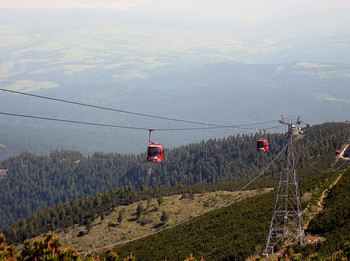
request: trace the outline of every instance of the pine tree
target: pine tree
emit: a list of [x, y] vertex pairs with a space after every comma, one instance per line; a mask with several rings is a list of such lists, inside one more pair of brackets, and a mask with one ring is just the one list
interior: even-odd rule
[[164, 224], [168, 222], [169, 220], [169, 214], [167, 213], [163, 210], [162, 213], [162, 215], [160, 219]]
[[138, 220], [139, 220], [141, 216], [145, 211], [143, 204], [140, 202], [137, 207], [136, 212], [136, 216]]
[[157, 199], [158, 205], [161, 206], [164, 201], [164, 198], [160, 196], [158, 196]]
[[92, 227], [92, 223], [93, 223], [91, 219], [89, 218], [88, 218], [85, 223], [85, 228], [86, 226], [87, 233], [89, 233]]
[[120, 210], [118, 216], [118, 222], [121, 223], [122, 223], [123, 219], [124, 219], [125, 213], [126, 212], [125, 208], [124, 208]]

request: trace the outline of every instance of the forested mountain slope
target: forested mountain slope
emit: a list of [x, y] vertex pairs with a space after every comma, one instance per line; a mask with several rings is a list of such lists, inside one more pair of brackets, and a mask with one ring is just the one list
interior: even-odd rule
[[[230, 260], [235, 257], [241, 258], [256, 254], [260, 254], [266, 243], [266, 237], [272, 214], [276, 192], [277, 191], [257, 196], [211, 212], [184, 224], [152, 236], [116, 248], [117, 254], [126, 255], [131, 252], [143, 260], [160, 260], [166, 256], [169, 260], [183, 260], [189, 253], [193, 253], [197, 256], [204, 256], [206, 260]], [[17, 222], [11, 227], [6, 227], [3, 231], [10, 242], [19, 241], [39, 235], [48, 231], [58, 228], [68, 234], [73, 224], [79, 224], [86, 229], [89, 224], [95, 226], [101, 223], [102, 217], [109, 219], [109, 216], [116, 207], [151, 198], [159, 198], [166, 195], [173, 195], [177, 193], [195, 193], [208, 190], [223, 189], [217, 184], [196, 185], [169, 187], [133, 190], [129, 187], [108, 191], [84, 198], [45, 209]], [[335, 172], [325, 172], [300, 181], [300, 192], [302, 196], [302, 208], [305, 209], [307, 205], [315, 205], [324, 190], [330, 186], [341, 172], [344, 177], [348, 177], [350, 173], [339, 170]], [[113, 220], [113, 226], [119, 227], [121, 221]], [[334, 221], [332, 227], [339, 227], [338, 221]], [[106, 233], [105, 237], [113, 237], [113, 233]], [[339, 164], [344, 168], [344, 161], [340, 160]], [[240, 184], [231, 187], [237, 190]], [[347, 200], [342, 206], [347, 208]], [[133, 221], [126, 220], [125, 224]], [[347, 184], [347, 179], [342, 182]], [[95, 248], [91, 244], [90, 249]]]
[[[116, 247], [114, 250], [121, 255], [131, 252], [145, 260], [159, 260], [163, 258], [170, 260], [182, 260], [188, 253], [192, 253], [196, 256], [203, 256], [205, 260], [243, 260], [249, 256], [260, 255], [266, 246], [266, 241], [273, 210], [276, 194], [276, 190], [269, 193], [253, 197], [224, 208], [217, 210], [200, 217], [185, 225], [173, 228], [159, 234]], [[345, 195], [349, 188], [350, 169], [346, 171], [324, 172], [300, 182], [300, 195], [312, 194], [308, 198], [304, 196], [302, 202], [302, 209], [305, 210], [307, 206], [319, 198], [322, 192], [326, 188], [342, 173], [342, 178], [330, 192], [327, 198], [324, 211], [320, 212], [311, 222], [306, 235], [321, 235], [327, 237], [323, 243], [311, 244], [307, 242], [302, 247], [295, 245], [296, 253], [302, 253], [303, 259], [294, 259], [290, 256], [291, 260], [306, 260], [311, 255], [323, 258], [313, 260], [324, 260], [340, 249], [344, 249], [344, 243], [350, 239], [348, 218], [350, 205], [349, 196]]]
[[[260, 195], [208, 213], [189, 222], [148, 237], [131, 242], [113, 249], [121, 256], [130, 256], [130, 252], [138, 260], [183, 260], [189, 256], [202, 257], [206, 260], [240, 260], [261, 254], [266, 243], [266, 236], [272, 213], [276, 191], [271, 191], [271, 193]], [[306, 179], [300, 182], [300, 190], [302, 197], [302, 208], [304, 212], [311, 207], [316, 206], [318, 200], [325, 189], [330, 188], [324, 212], [320, 212], [319, 216], [331, 215], [336, 216], [333, 210], [328, 213], [328, 208], [337, 209], [340, 203], [342, 210], [336, 212], [342, 216], [347, 217], [349, 199], [344, 193], [349, 189], [350, 169], [331, 172], [327, 171]], [[346, 220], [333, 218], [325, 234], [326, 240], [322, 243], [309, 242], [308, 238], [312, 229], [307, 231], [308, 235], [307, 240], [302, 247], [294, 244], [285, 248], [285, 252], [281, 255], [289, 260], [348, 260], [350, 253], [349, 243], [343, 244], [349, 237]], [[24, 255], [29, 253], [27, 249], [34, 252], [34, 256], [40, 255], [37, 242], [32, 248], [30, 241], [26, 240], [22, 248]], [[94, 255], [99, 255], [101, 259], [105, 257], [107, 261], [111, 256], [111, 249], [100, 248], [94, 250]], [[323, 220], [316, 217], [313, 222], [316, 229], [325, 227]], [[96, 195], [78, 203], [84, 209], [86, 201], [94, 201], [101, 196]], [[45, 213], [47, 217], [49, 212], [43, 211], [30, 219], [41, 223], [40, 217]], [[117, 227], [112, 229], [119, 231], [121, 223], [131, 223], [131, 220], [118, 221]], [[113, 239], [115, 235], [112, 231], [104, 235], [105, 239]], [[63, 234], [61, 238], [66, 237], [67, 233], [71, 233], [74, 229], [69, 228], [67, 231], [60, 229]], [[82, 258], [94, 244], [79, 253]], [[339, 176], [343, 176], [334, 188], [330, 187]], [[99, 225], [103, 219], [99, 220], [92, 226], [96, 226], [93, 230], [100, 229]], [[162, 188], [152, 190], [161, 194], [166, 191]], [[201, 194], [193, 196], [201, 198]], [[27, 217], [21, 224], [25, 224]], [[107, 220], [110, 215], [106, 215]], [[88, 235], [81, 236], [90, 236], [91, 231]], [[50, 243], [49, 247], [54, 244]]]
[[[80, 152], [64, 151], [53, 151], [49, 157], [25, 153], [2, 162], [0, 166], [2, 173], [0, 187], [0, 198], [1, 208], [0, 227], [10, 224], [19, 218], [24, 217], [45, 207], [83, 197], [87, 195], [125, 186], [143, 187], [185, 184], [194, 184], [246, 180], [254, 176], [273, 160], [286, 144], [287, 134], [273, 134], [267, 136], [272, 147], [268, 153], [256, 153], [256, 146], [257, 135], [232, 136], [224, 139], [205, 141], [166, 151], [165, 160], [160, 164], [153, 164], [146, 162], [144, 154], [136, 155], [106, 154], [99, 152], [90, 157], [84, 157]], [[296, 135], [296, 150], [300, 168], [308, 167], [306, 161], [319, 155], [332, 154], [346, 142], [350, 135], [350, 123], [326, 123], [304, 129], [303, 134]], [[278, 178], [278, 173], [282, 160], [278, 160], [265, 174], [265, 183], [271, 186]], [[318, 161], [321, 168], [323, 164], [329, 167], [328, 162], [322, 159]], [[310, 172], [301, 172], [301, 177], [311, 175]]]
[[[241, 257], [257, 253], [262, 249], [266, 239], [264, 235], [268, 229], [274, 203], [275, 192], [245, 200], [228, 207], [208, 213], [185, 224], [144, 240], [137, 241], [122, 247], [118, 251], [135, 253], [144, 260], [153, 260], [152, 257], [159, 259], [162, 255], [171, 258], [184, 256], [190, 252], [202, 255], [211, 260], [219, 260], [226, 255]], [[143, 199], [158, 198], [167, 195], [173, 195], [177, 193], [194, 193], [214, 189], [221, 189], [217, 184], [215, 188], [205, 184], [197, 185], [147, 189], [134, 191], [129, 188], [116, 191], [110, 191], [70, 202], [45, 209], [17, 222], [11, 227], [7, 227], [3, 231], [10, 242], [18, 242], [58, 228], [64, 238], [71, 233], [79, 234], [76, 229], [85, 231], [88, 226], [93, 226], [92, 232], [80, 236], [96, 238], [95, 232], [101, 224], [103, 218], [113, 225], [110, 231], [105, 232], [105, 237], [111, 240], [108, 245], [113, 245], [116, 228], [118, 234], [123, 232], [119, 230], [122, 224], [128, 225], [136, 220], [129, 219], [122, 221], [117, 219], [113, 211], [117, 208]], [[339, 171], [334, 173], [326, 172], [317, 175], [300, 182], [301, 195], [310, 194], [306, 197], [303, 196], [303, 210], [308, 204], [314, 205], [324, 189], [329, 187], [339, 175]], [[82, 248], [77, 245], [72, 244], [81, 251], [86, 251], [95, 247], [97, 241], [88, 247]], [[198, 200], [203, 197], [203, 193], [192, 195]], [[152, 228], [161, 229], [168, 227], [165, 225]], [[178, 243], [172, 242], [175, 234]], [[145, 212], [142, 219], [147, 219]], [[238, 243], [247, 240], [243, 245]], [[79, 223], [82, 227], [74, 225]], [[148, 211], [153, 212], [152, 207]]]
[[[350, 192], [349, 194], [350, 186], [350, 171], [346, 171], [342, 176], [338, 183], [329, 192], [323, 205], [323, 211], [319, 213], [310, 222], [307, 232], [327, 238], [326, 240], [317, 244], [313, 249], [314, 252], [319, 252], [321, 256], [325, 256], [330, 253], [342, 249], [345, 243], [350, 240]], [[305, 247], [304, 252], [306, 252], [311, 250]]]

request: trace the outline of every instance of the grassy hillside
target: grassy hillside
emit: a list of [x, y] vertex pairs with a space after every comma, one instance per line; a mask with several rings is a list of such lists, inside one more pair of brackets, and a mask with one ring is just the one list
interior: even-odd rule
[[[135, 239], [167, 228], [175, 224], [177, 224], [197, 215], [207, 211], [218, 203], [230, 198], [231, 199], [217, 207], [224, 207], [248, 197], [252, 197], [269, 191], [272, 189], [260, 189], [262, 190], [244, 191], [238, 193], [227, 191], [220, 191], [188, 195], [187, 193], [164, 197], [162, 201], [152, 198], [134, 203], [126, 206], [118, 206], [109, 214], [105, 216], [97, 218], [91, 225], [91, 227], [75, 225], [64, 229], [60, 229], [55, 232], [60, 238], [64, 245], [72, 245], [80, 251], [85, 251], [89, 249], [104, 248], [108, 246], [112, 246], [121, 242]], [[137, 210], [140, 205], [143, 209], [142, 213], [138, 216]], [[167, 217], [162, 219], [164, 212]]]

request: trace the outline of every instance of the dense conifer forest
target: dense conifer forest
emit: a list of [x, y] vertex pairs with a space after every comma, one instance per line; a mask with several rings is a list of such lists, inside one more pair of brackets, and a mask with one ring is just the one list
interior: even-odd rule
[[[157, 186], [172, 186], [196, 184], [206, 184], [232, 182], [245, 182], [254, 176], [273, 160], [286, 144], [287, 134], [268, 134], [270, 149], [269, 153], [256, 153], [256, 141], [260, 135], [239, 135], [217, 140], [208, 140], [197, 144], [193, 144], [166, 151], [165, 160], [159, 164], [147, 163], [144, 154], [136, 155], [106, 154], [99, 152], [90, 157], [84, 157], [81, 153], [72, 151], [53, 151], [49, 157], [25, 153], [4, 161], [0, 165], [2, 172], [0, 187], [1, 216], [0, 227], [8, 225], [19, 219], [46, 207], [69, 201], [113, 189], [119, 191], [118, 188], [134, 191]], [[328, 167], [329, 162], [318, 155], [332, 154], [346, 142], [350, 135], [350, 123], [326, 123], [325, 124], [308, 127], [295, 136], [296, 155], [300, 172], [300, 178], [311, 176], [316, 170], [311, 171], [307, 163], [310, 159], [314, 159], [319, 168]], [[281, 160], [279, 160], [267, 170], [260, 182], [264, 186], [272, 186], [277, 183]]]

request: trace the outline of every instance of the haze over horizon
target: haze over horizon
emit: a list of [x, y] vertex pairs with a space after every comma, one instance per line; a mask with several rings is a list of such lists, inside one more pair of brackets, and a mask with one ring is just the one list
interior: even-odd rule
[[[151, 34], [156, 30], [167, 31], [175, 33], [171, 39], [175, 40], [179, 38], [178, 32], [190, 33], [195, 31], [203, 42], [201, 46], [219, 45], [236, 45], [238, 50], [243, 48], [248, 54], [269, 54], [277, 51], [293, 49], [298, 41], [309, 42], [309, 49], [313, 44], [318, 45], [323, 41], [325, 45], [337, 46], [348, 45], [348, 39], [350, 28], [350, 2], [344, 0], [331, 2], [326, 0], [318, 1], [314, 0], [304, 1], [282, 1], [268, 0], [256, 2], [252, 0], [244, 1], [171, 1], [150, 0], [146, 1], [72, 1], [15, 0], [11, 1], [0, 1], [0, 11], [2, 11], [1, 25], [10, 30], [14, 18], [29, 22], [23, 25], [27, 27], [42, 22], [41, 15], [46, 19], [45, 12], [50, 14], [48, 24], [58, 29], [55, 33], [77, 27], [81, 29], [90, 26], [102, 25], [117, 26], [123, 28], [135, 28]], [[25, 17], [14, 17], [11, 10], [23, 10], [22, 15]], [[315, 62], [333, 62], [322, 60], [321, 50], [319, 50], [320, 60], [314, 55]], [[341, 62], [340, 57], [333, 57], [334, 63]], [[33, 17], [32, 11], [41, 11], [40, 15], [36, 12]], [[173, 44], [167, 43], [169, 48], [173, 48]], [[44, 24], [37, 28], [39, 33]], [[326, 43], [332, 38], [333, 43]]]
[[[305, 122], [315, 124], [327, 121], [349, 121], [350, 97], [350, 1], [277, 1], [273, 0], [259, 1], [163, 1], [159, 0], [129, 1], [67, 1], [20, 0], [6, 1], [0, 0], [0, 88], [22, 91], [131, 111], [205, 122], [228, 125], [244, 124], [279, 119], [280, 114], [300, 114]], [[0, 111], [31, 114], [41, 116], [145, 127], [179, 127], [174, 124], [89, 111], [17, 96], [0, 92]], [[228, 132], [220, 133], [213, 131], [206, 135], [193, 134], [160, 136], [164, 139], [173, 138], [168, 147], [209, 138], [226, 136]], [[22, 126], [57, 126], [55, 124], [0, 116], [1, 123]], [[143, 150], [144, 135], [124, 133], [121, 140], [127, 143], [123, 149], [129, 145], [127, 139], [136, 144], [136, 151]]]

